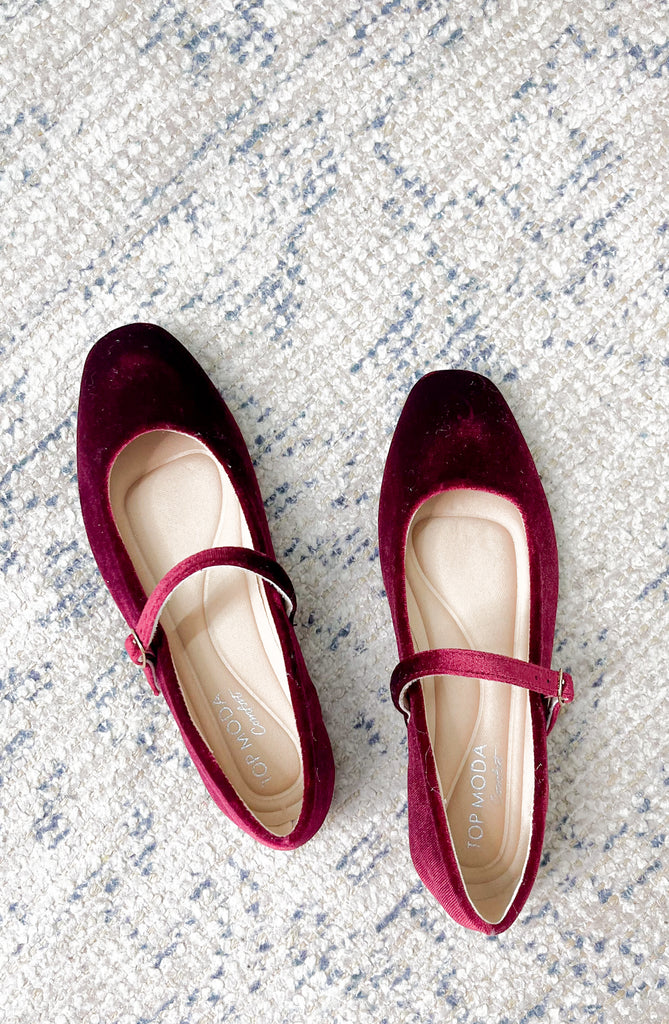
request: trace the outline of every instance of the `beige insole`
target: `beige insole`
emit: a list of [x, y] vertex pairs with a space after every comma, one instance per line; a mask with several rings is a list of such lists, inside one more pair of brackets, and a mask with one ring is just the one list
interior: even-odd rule
[[[303, 777], [298, 733], [290, 699], [284, 659], [261, 579], [236, 567], [215, 567], [201, 572], [184, 581], [173, 593], [161, 617], [181, 689], [192, 720], [240, 797], [259, 821], [275, 835], [289, 834], [299, 816], [303, 794]], [[189, 555], [213, 546], [252, 546], [244, 514], [227, 474], [206, 446], [191, 436], [165, 429], [146, 433], [130, 443], [116, 458], [109, 480], [110, 503], [117, 526], [147, 596], [172, 566]]]
[[[450, 832], [466, 891], [476, 912], [490, 924], [501, 921], [515, 896], [527, 860], [531, 831], [534, 761], [528, 691], [494, 681], [445, 676], [421, 680], [428, 725]], [[524, 524], [516, 507], [504, 498], [481, 491], [458, 489], [433, 496], [418, 509], [409, 528], [405, 558], [409, 618], [415, 649], [454, 648], [481, 650], [527, 660], [529, 645], [529, 562]]]

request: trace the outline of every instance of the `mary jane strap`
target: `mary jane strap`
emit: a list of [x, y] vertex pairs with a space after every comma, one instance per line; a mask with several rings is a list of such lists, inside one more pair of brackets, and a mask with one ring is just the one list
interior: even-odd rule
[[251, 548], [228, 546], [210, 548], [189, 556], [172, 567], [159, 582], [149, 597], [137, 623], [125, 640], [125, 648], [132, 661], [143, 669], [150, 686], [156, 696], [160, 691], [155, 666], [156, 658], [151, 646], [164, 608], [175, 589], [192, 576], [200, 572], [222, 566], [235, 567], [253, 573], [273, 586], [283, 598], [289, 619], [292, 623], [296, 607], [296, 598], [293, 586], [286, 572], [275, 560]]
[[567, 673], [503, 655], [464, 649], [433, 649], [415, 653], [400, 661], [392, 674], [390, 688], [393, 701], [398, 710], [408, 719], [410, 714], [410, 691], [414, 684], [424, 678], [432, 676], [455, 676], [491, 680], [511, 684], [542, 695], [547, 701], [547, 732], [552, 728], [561, 707], [574, 700], [573, 678]]

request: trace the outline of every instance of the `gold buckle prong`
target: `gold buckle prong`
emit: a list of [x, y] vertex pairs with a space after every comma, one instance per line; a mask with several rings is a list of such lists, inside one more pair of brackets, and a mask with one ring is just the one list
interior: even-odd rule
[[146, 651], [135, 630], [131, 628], [130, 634], [140, 655], [140, 661], [137, 663], [140, 667], [145, 668], [148, 660]]

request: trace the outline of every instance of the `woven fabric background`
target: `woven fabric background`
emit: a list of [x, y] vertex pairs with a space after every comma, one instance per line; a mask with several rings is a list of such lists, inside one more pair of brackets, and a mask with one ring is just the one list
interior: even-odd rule
[[[434, 0], [151, 0], [5, 0], [0, 6], [1, 537], [2, 859], [0, 958], [2, 1017], [9, 1024], [193, 1024], [198, 1021], [508, 1024], [669, 1020], [667, 973], [667, 722], [669, 341], [667, 337], [669, 8], [666, 1]], [[502, 388], [532, 449], [554, 514], [562, 571], [555, 662], [573, 672], [578, 695], [549, 740], [551, 796], [543, 866], [526, 910], [511, 931], [490, 940], [455, 926], [417, 880], [408, 852], [404, 725], [388, 698], [396, 650], [377, 559], [376, 510], [385, 454], [406, 393], [424, 371], [465, 366], [488, 375]], [[298, 633], [322, 701], [339, 771], [334, 805], [322, 831], [290, 856], [262, 848], [230, 824], [208, 799], [167, 712], [123, 653], [124, 626], [89, 553], [79, 513], [75, 466], [76, 403], [84, 356], [98, 336], [129, 320], [153, 320], [176, 334], [210, 373], [238, 419], [256, 464], [277, 551], [298, 588]]]

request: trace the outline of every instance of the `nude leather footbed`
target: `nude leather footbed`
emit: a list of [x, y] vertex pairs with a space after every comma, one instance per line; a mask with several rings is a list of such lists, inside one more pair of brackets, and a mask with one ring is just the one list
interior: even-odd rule
[[[215, 567], [192, 576], [174, 591], [161, 617], [177, 676], [190, 716], [239, 796], [265, 828], [280, 836], [291, 832], [299, 816], [303, 795], [303, 776], [298, 732], [290, 700], [284, 658], [266, 598], [263, 582], [253, 574], [233, 567]], [[175, 431], [158, 430], [145, 433], [128, 444], [116, 458], [109, 478], [110, 502], [116, 525], [147, 596], [172, 566], [189, 555], [213, 546], [252, 546], [243, 510], [224, 468], [200, 440]]]
[[[528, 691], [500, 682], [444, 676], [422, 679], [426, 716], [450, 833], [466, 891], [475, 911], [490, 924], [503, 919], [518, 889], [528, 857], [531, 834], [534, 762]], [[497, 495], [470, 489], [456, 489], [431, 497], [415, 513], [408, 532], [405, 560], [409, 620], [415, 649], [452, 648], [474, 649], [528, 660], [529, 647], [529, 559], [523, 519], [514, 504]]]

